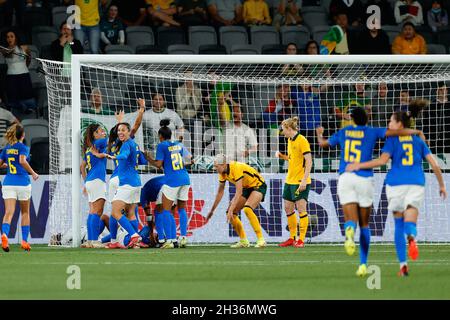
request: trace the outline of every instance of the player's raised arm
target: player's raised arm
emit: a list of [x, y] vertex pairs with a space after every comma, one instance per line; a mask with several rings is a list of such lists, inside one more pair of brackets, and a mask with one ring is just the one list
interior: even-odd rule
[[207, 220], [211, 220], [210, 219], [213, 215], [218, 205], [221, 201], [223, 197], [225, 188], [225, 182], [220, 182], [219, 185], [218, 191], [217, 191], [215, 199], [213, 205], [210, 210], [207, 216]]
[[439, 185], [439, 192], [441, 197], [445, 200], [447, 197], [446, 187], [443, 178], [441, 169], [432, 154], [427, 154], [426, 159], [430, 165], [438, 181]]
[[143, 116], [145, 112], [145, 99], [141, 98], [140, 97], [137, 101], [139, 106], [138, 115], [136, 118], [135, 122], [131, 130], [131, 136], [134, 136], [137, 131], [142, 123], [143, 119]]
[[328, 139], [326, 139], [323, 137], [324, 129], [323, 127], [317, 127], [316, 130], [317, 137], [319, 146], [322, 148], [329, 148], [330, 146]]

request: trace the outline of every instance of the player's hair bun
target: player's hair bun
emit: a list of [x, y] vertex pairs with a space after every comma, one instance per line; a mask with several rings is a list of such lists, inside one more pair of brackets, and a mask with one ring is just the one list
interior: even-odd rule
[[160, 126], [163, 127], [168, 127], [170, 123], [170, 120], [168, 119], [162, 119], [160, 122]]

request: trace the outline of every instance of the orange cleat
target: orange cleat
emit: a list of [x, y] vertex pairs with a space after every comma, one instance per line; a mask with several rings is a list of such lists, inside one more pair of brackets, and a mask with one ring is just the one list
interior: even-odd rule
[[401, 277], [408, 276], [409, 274], [409, 269], [407, 265], [403, 265], [400, 269], [399, 273], [398, 271], [398, 276]]
[[2, 243], [2, 247], [3, 251], [8, 252], [10, 251], [9, 247], [8, 238], [6, 235], [7, 234], [2, 234], [1, 239]]
[[415, 240], [414, 239], [410, 239], [409, 242], [408, 254], [411, 259], [413, 260], [417, 260], [418, 256], [419, 256], [419, 252], [417, 244]]
[[107, 250], [108, 249], [123, 249], [127, 248], [125, 247], [121, 244], [118, 242], [111, 243], [113, 242], [111, 242], [106, 245]]
[[24, 250], [29, 252], [31, 249], [31, 247], [29, 243], [24, 241], [22, 241], [21, 246], [22, 250], [23, 248]]
[[304, 242], [303, 241], [299, 239], [300, 240], [295, 241], [293, 245], [293, 247], [298, 248], [304, 248], [305, 246]]
[[295, 241], [294, 239], [290, 238], [289, 239], [277, 245], [280, 247], [289, 247], [294, 245]]
[[130, 240], [130, 241], [127, 246], [129, 248], [135, 248], [133, 247], [138, 246], [139, 243], [141, 239], [141, 238], [137, 233], [136, 235], [131, 237]]

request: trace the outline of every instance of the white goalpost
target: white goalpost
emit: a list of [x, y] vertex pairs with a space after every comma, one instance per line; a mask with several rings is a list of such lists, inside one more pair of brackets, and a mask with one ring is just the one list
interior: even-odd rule
[[[48, 229], [51, 245], [80, 246], [88, 201], [82, 194], [82, 181], [79, 172], [81, 156], [80, 143], [85, 126], [93, 121], [103, 124], [108, 131], [115, 124], [114, 111], [125, 109], [126, 121], [133, 124], [137, 109], [136, 98], [145, 98], [147, 110], [136, 140], [142, 149], [154, 151], [156, 124], [170, 110], [179, 115], [181, 125], [173, 117], [174, 138], [181, 139], [193, 156], [195, 162], [190, 168], [192, 188], [188, 206], [190, 239], [195, 243], [223, 243], [235, 241], [235, 235], [226, 222], [224, 212], [234, 189], [230, 187], [213, 218], [207, 223], [205, 217], [213, 202], [217, 186], [217, 175], [212, 170], [212, 158], [219, 153], [225, 153], [236, 160], [248, 162], [262, 173], [269, 187], [258, 214], [268, 242], [278, 242], [288, 237], [281, 195], [287, 164], [274, 158], [275, 151], [286, 149], [285, 142], [279, 133], [280, 119], [290, 116], [300, 116], [300, 133], [304, 134], [312, 145], [314, 164], [308, 210], [311, 223], [308, 235], [310, 242], [327, 243], [341, 241], [343, 223], [336, 192], [336, 183], [339, 154], [337, 150], [320, 150], [317, 146], [313, 128], [318, 125], [324, 126], [328, 137], [348, 121], [347, 114], [352, 107], [364, 107], [370, 114], [370, 126], [385, 126], [393, 111], [406, 109], [413, 99], [425, 99], [429, 103], [417, 119], [416, 127], [425, 132], [444, 172], [446, 184], [450, 183], [450, 132], [450, 103], [441, 100], [450, 84], [450, 55], [387, 55], [383, 56], [355, 55], [183, 55], [73, 55], [71, 65], [41, 59], [46, 76], [49, 101], [51, 190]], [[440, 200], [436, 181], [429, 168], [425, 167], [427, 174], [426, 200], [419, 223], [419, 241], [435, 243], [450, 242], [449, 202]], [[374, 213], [371, 222], [373, 242], [391, 242], [393, 238], [392, 213], [388, 212], [383, 180], [389, 166], [375, 171]], [[141, 167], [143, 185], [151, 177], [162, 172], [150, 167]], [[375, 148], [374, 157], [379, 155], [382, 142]], [[195, 116], [185, 110], [190, 107], [194, 109]], [[248, 228], [249, 239], [253, 239], [253, 232]], [[192, 98], [183, 100], [187, 91]], [[247, 231], [248, 224], [244, 217], [243, 222]], [[104, 213], [109, 214], [107, 205]]]

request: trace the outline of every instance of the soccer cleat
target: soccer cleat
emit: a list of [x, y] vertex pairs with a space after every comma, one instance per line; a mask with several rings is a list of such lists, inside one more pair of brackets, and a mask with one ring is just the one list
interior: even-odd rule
[[2, 234], [1, 238], [2, 244], [2, 248], [4, 252], [8, 252], [10, 251], [9, 247], [8, 238], [6, 235], [7, 234]]
[[304, 248], [305, 245], [303, 241], [299, 239], [300, 240], [296, 240], [293, 245], [293, 247], [298, 248]]
[[127, 248], [118, 242], [111, 242], [107, 244], [105, 248], [110, 249], [123, 249]]
[[398, 271], [398, 276], [401, 277], [408, 276], [409, 274], [409, 269], [407, 265], [403, 265], [400, 269], [399, 273]]
[[361, 264], [356, 272], [356, 275], [360, 277], [363, 277], [367, 275], [367, 268], [366, 264]]
[[408, 243], [409, 243], [408, 253], [409, 257], [413, 260], [417, 260], [418, 256], [419, 256], [419, 252], [417, 244], [415, 240], [416, 239], [412, 239], [414, 238], [410, 239]]
[[88, 240], [86, 241], [80, 245], [80, 248], [92, 248], [92, 244], [91, 242], [93, 241]]
[[294, 239], [290, 238], [289, 239], [277, 245], [280, 247], [289, 247], [294, 245], [295, 241]]
[[162, 243], [161, 249], [171, 249], [175, 248], [173, 242], [169, 241], [166, 241], [163, 245]]
[[355, 253], [355, 243], [353, 237], [354, 239], [354, 229], [350, 227], [347, 227], [346, 231], [345, 229], [345, 235], [346, 239], [344, 245], [345, 250], [348, 255], [351, 256]]
[[266, 247], [267, 244], [264, 238], [259, 238], [261, 239], [258, 239], [255, 245], [255, 248], [261, 248]]
[[128, 243], [127, 248], [133, 248], [140, 242], [141, 238], [138, 234], [136, 234], [130, 238], [130, 242]]
[[96, 248], [94, 249], [100, 248], [104, 248], [104, 245], [99, 241], [91, 241], [91, 248]]
[[187, 238], [185, 237], [181, 237], [179, 243], [179, 248], [186, 248], [187, 246]]
[[250, 242], [246, 239], [241, 239], [241, 240], [234, 244], [229, 247], [233, 248], [245, 248], [250, 247]]
[[29, 252], [31, 249], [31, 247], [29, 243], [25, 241], [22, 241], [21, 246], [22, 250], [23, 248], [24, 250]]

